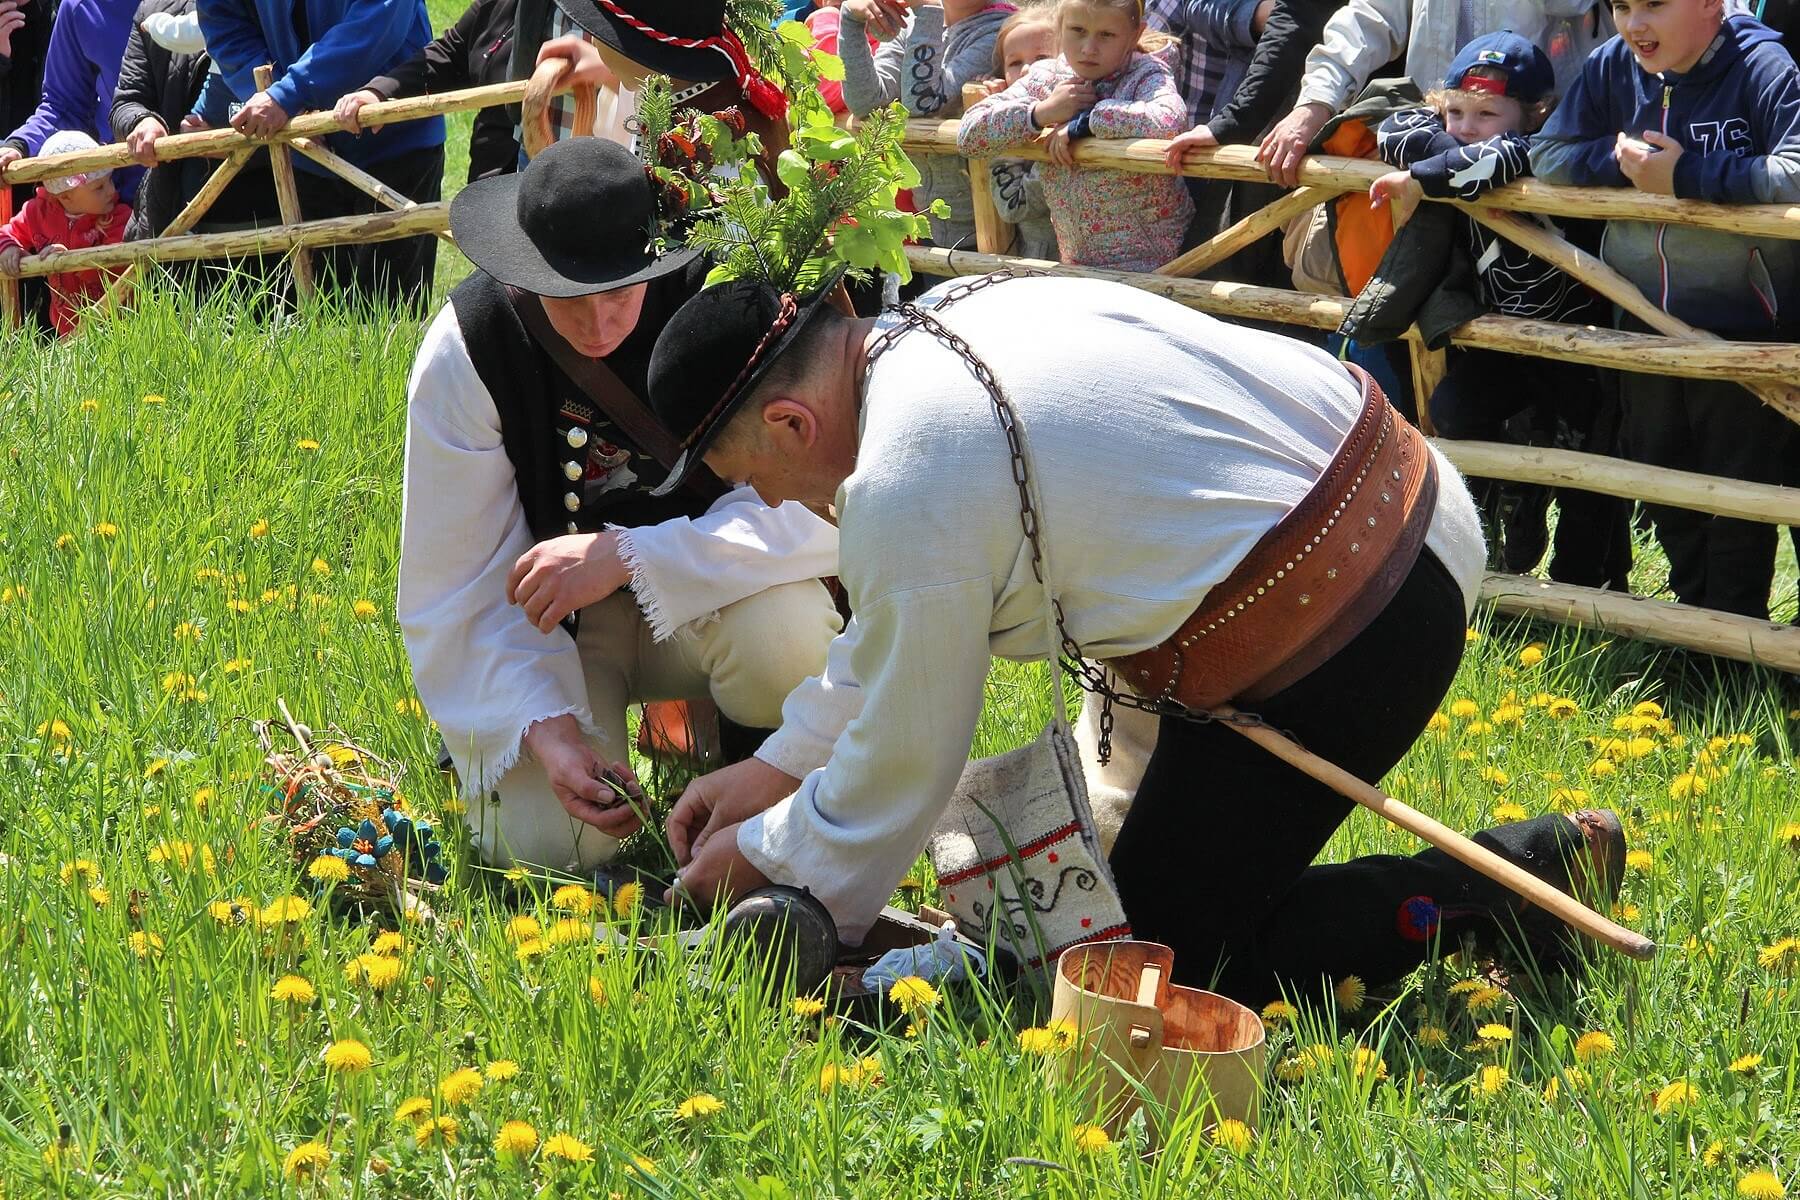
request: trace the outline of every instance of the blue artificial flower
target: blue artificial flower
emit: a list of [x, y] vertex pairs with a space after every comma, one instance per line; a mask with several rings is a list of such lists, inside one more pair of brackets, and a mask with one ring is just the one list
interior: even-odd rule
[[376, 858], [384, 857], [394, 850], [394, 839], [390, 836], [384, 836], [375, 843], [374, 854]]
[[353, 845], [356, 835], [355, 831], [347, 827], [340, 827], [336, 836], [338, 845], [342, 848], [348, 848]]
[[375, 857], [370, 854], [365, 853], [357, 855], [353, 861], [354, 866], [366, 868], [372, 868], [378, 865]]

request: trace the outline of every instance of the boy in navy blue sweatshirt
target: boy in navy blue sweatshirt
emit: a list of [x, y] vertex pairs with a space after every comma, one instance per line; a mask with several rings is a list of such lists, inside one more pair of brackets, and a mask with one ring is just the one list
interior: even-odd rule
[[[1775, 32], [1746, 16], [1723, 17], [1723, 0], [1612, 0], [1612, 11], [1620, 34], [1594, 52], [1574, 85], [1531, 148], [1533, 173], [1554, 184], [1626, 187], [1720, 204], [1800, 202], [1800, 72]], [[1800, 326], [1800, 243], [1648, 221], [1609, 221], [1600, 255], [1668, 313], [1732, 339], [1790, 339]], [[1795, 426], [1734, 383], [1625, 374], [1622, 378], [1624, 453], [1636, 461], [1759, 482], [1780, 482], [1794, 444]], [[1775, 527], [1660, 506], [1649, 507], [1670, 564], [1670, 586], [1682, 602], [1766, 619], [1776, 536]]]

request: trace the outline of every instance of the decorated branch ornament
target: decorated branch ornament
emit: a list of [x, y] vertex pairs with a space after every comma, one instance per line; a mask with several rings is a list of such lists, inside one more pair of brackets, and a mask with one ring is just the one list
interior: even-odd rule
[[678, 247], [659, 254], [657, 191], [636, 154], [614, 143], [595, 137], [575, 137], [555, 143], [530, 160], [520, 172], [469, 183], [452, 201], [449, 221], [458, 246], [475, 265], [500, 282], [540, 296], [559, 298], [584, 296], [647, 282], [687, 266], [696, 251]]
[[787, 110], [787, 100], [780, 87], [763, 75], [734, 25], [766, 28], [770, 25], [762, 4], [728, 4], [726, 0], [559, 0], [559, 7], [581, 28], [626, 58], [648, 70], [692, 82], [734, 80], [748, 103], [773, 120], [782, 120]]
[[678, 487], [700, 462], [713, 441], [781, 355], [787, 352], [828, 306], [843, 272], [840, 266], [805, 294], [779, 290], [758, 278], [733, 280], [708, 287], [679, 308], [658, 338], [648, 370], [649, 399], [658, 418], [682, 439], [681, 452], [666, 481], [652, 493], [660, 496]]

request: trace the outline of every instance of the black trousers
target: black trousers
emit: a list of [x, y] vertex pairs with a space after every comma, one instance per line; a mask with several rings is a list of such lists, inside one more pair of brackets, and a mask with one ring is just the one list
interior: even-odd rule
[[[1288, 991], [1309, 990], [1354, 973], [1371, 986], [1395, 980], [1419, 965], [1437, 944], [1453, 951], [1463, 931], [1506, 930], [1511, 911], [1507, 892], [1434, 849], [1410, 856], [1372, 856], [1337, 865], [1311, 865], [1355, 805], [1230, 729], [1164, 718], [1154, 753], [1109, 859], [1135, 936], [1170, 945], [1176, 952], [1176, 978], [1257, 1005]], [[1463, 652], [1465, 623], [1461, 592], [1437, 558], [1427, 549], [1389, 606], [1339, 653], [1288, 688], [1253, 708], [1273, 725], [1291, 732], [1304, 746], [1374, 783], [1405, 755], [1448, 690]], [[1531, 868], [1569, 852], [1580, 839], [1571, 821], [1555, 814], [1477, 835], [1477, 840]]]
[[[1430, 411], [1437, 433], [1445, 438], [1562, 446], [1595, 454], [1617, 453], [1617, 404], [1593, 366], [1484, 351], [1450, 350], [1445, 377], [1430, 399]], [[1552, 494], [1561, 510], [1548, 575], [1558, 582], [1627, 591], [1631, 557], [1628, 501], [1596, 493], [1472, 478], [1469, 482], [1485, 521], [1507, 503], [1524, 511], [1524, 521], [1536, 528], [1512, 528], [1523, 554], [1509, 540], [1501, 564], [1506, 570], [1521, 574], [1535, 569], [1542, 554], [1545, 516]]]
[[[379, 243], [331, 246], [313, 252], [321, 285], [346, 291], [363, 299], [422, 309], [428, 303], [434, 278], [438, 240], [432, 234]], [[417, 203], [435, 202], [441, 198], [445, 150], [441, 145], [398, 154], [365, 167], [369, 173]], [[385, 207], [339, 178], [295, 170], [302, 216], [308, 220], [386, 211]]]
[[[1760, 483], [1787, 483], [1796, 446], [1795, 425], [1740, 386], [1727, 381], [1628, 374], [1621, 377], [1623, 419], [1621, 434], [1625, 456], [1638, 462]], [[1777, 535], [1775, 525], [1720, 517], [1668, 506], [1646, 505], [1670, 565], [1669, 584], [1680, 602], [1760, 618], [1768, 617]]]

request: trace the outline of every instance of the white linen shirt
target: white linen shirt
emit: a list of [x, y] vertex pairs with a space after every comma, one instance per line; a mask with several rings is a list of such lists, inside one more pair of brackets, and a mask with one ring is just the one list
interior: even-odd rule
[[[595, 735], [579, 653], [566, 628], [543, 635], [505, 595], [513, 563], [534, 544], [492, 396], [472, 365], [453, 307], [446, 304], [426, 332], [411, 375], [397, 612], [420, 700], [439, 726], [468, 797], [484, 795], [517, 760], [523, 731], [537, 721], [572, 713]], [[838, 531], [803, 506], [792, 502], [771, 509], [747, 486], [720, 497], [703, 516], [621, 531], [619, 554], [632, 573], [632, 588], [658, 642], [738, 601], [772, 586], [835, 574]]]
[[[1042, 660], [1051, 650], [1004, 437], [989, 398], [963, 361], [925, 331], [914, 331], [881, 357], [866, 383], [857, 466], [839, 491], [840, 573], [855, 615], [830, 650], [826, 671], [796, 688], [758, 757], [803, 781], [796, 794], [740, 826], [739, 849], [773, 882], [809, 887], [831, 912], [847, 942], [859, 942], [940, 818], [971, 749], [991, 656]], [[1343, 366], [1318, 349], [1279, 335], [1232, 326], [1123, 284], [1063, 277], [1006, 281], [957, 302], [941, 316], [992, 367], [1027, 434], [1050, 564], [1071, 634], [1092, 659], [1130, 654], [1162, 642], [1315, 482], [1361, 410], [1360, 391]], [[1455, 470], [1439, 456], [1440, 494], [1426, 543], [1448, 567], [1472, 609], [1485, 558], [1473, 503]], [[934, 306], [947, 284], [918, 301]]]

